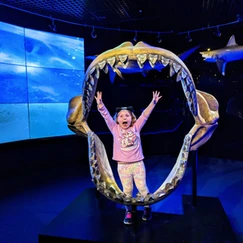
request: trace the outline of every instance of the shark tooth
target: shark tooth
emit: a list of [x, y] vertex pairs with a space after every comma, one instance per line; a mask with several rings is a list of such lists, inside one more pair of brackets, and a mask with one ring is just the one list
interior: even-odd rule
[[98, 65], [101, 70], [105, 67], [106, 63], [106, 60], [101, 61], [103, 62], [98, 63]]
[[87, 103], [85, 105], [85, 110], [87, 114], [89, 111], [89, 107]]
[[170, 67], [169, 76], [171, 77], [176, 73], [172, 65], [172, 63], [170, 63]]
[[189, 85], [192, 83], [192, 82], [189, 76], [187, 76], [186, 79], [186, 84]]
[[120, 55], [118, 56], [120, 61], [123, 63], [127, 60], [128, 56], [128, 55], [123, 54], [125, 55]]
[[107, 63], [112, 67], [114, 66], [116, 59], [115, 57], [112, 57], [107, 59]]
[[187, 86], [189, 87], [189, 91], [192, 92], [194, 89], [194, 87], [192, 83], [191, 83]]
[[95, 161], [96, 159], [95, 153], [93, 153], [95, 152], [91, 153], [90, 158], [91, 161]]
[[177, 74], [176, 81], [177, 82], [181, 81], [182, 77], [182, 71], [181, 71]]
[[194, 89], [193, 89], [191, 93], [192, 99], [195, 100], [196, 98], [196, 93]]
[[89, 144], [90, 146], [88, 147], [93, 148], [94, 146], [94, 139], [92, 135], [90, 137]]
[[99, 67], [97, 65], [96, 70], [95, 76], [98, 80], [100, 76], [100, 74]]
[[147, 59], [147, 54], [138, 54], [137, 57], [137, 62], [140, 68], [143, 68], [144, 64], [143, 66], [144, 63]]
[[158, 55], [156, 54], [149, 54], [148, 58], [149, 60], [149, 62], [152, 68], [154, 68], [155, 64], [158, 59]]
[[183, 79], [187, 77], [187, 73], [183, 68], [181, 69], [182, 77]]
[[90, 75], [90, 82], [93, 86], [95, 84], [94, 79], [92, 75]]
[[[89, 148], [91, 152], [91, 154], [94, 149], [94, 142], [92, 141], [91, 143], [93, 144], [90, 144]], [[92, 161], [91, 164], [92, 162], [92, 164], [96, 162]]]
[[190, 98], [188, 98], [187, 101], [190, 106], [192, 103], [192, 99]]
[[107, 74], [109, 71], [109, 69], [107, 65], [105, 65], [105, 68], [104, 66], [103, 71]]
[[171, 61], [163, 56], [161, 56], [161, 63], [165, 66], [167, 66], [169, 63]]
[[163, 197], [165, 194], [165, 192], [161, 192], [157, 194], [159, 198], [160, 197]]
[[184, 145], [183, 147], [183, 151], [186, 152], [188, 152], [189, 148], [189, 146], [188, 145]]
[[128, 55], [119, 55], [118, 57], [120, 61], [123, 68], [127, 68], [127, 67], [129, 63], [128, 60], [126, 63], [126, 61], [128, 57]]
[[188, 99], [190, 95], [190, 93], [191, 92], [187, 91], [185, 93], [186, 98]]
[[90, 170], [91, 174], [94, 174], [94, 170], [95, 171], [93, 167], [90, 167]]
[[101, 185], [103, 188], [106, 188], [106, 183], [104, 182], [102, 182]]
[[93, 90], [92, 86], [89, 84], [88, 86], [88, 90], [92, 92]]
[[91, 167], [94, 169], [98, 169], [98, 167], [97, 163], [94, 163]]
[[193, 90], [191, 94], [191, 96], [193, 100], [194, 109], [197, 113], [197, 98], [195, 90]]
[[190, 135], [187, 134], [184, 139], [184, 142], [188, 144], [190, 144], [188, 143], [192, 140], [191, 139]]
[[198, 109], [196, 105], [194, 104], [193, 104], [189, 107], [193, 115], [196, 116], [198, 115]]
[[85, 77], [85, 81], [86, 83], [89, 79], [89, 74], [86, 74]]
[[93, 74], [94, 70], [95, 72], [96, 67], [95, 66], [90, 70], [90, 74]]
[[[92, 141], [90, 145], [90, 150], [91, 152], [89, 153], [93, 154], [94, 152], [94, 141]], [[92, 160], [92, 163], [96, 163], [95, 159], [93, 162]]]
[[91, 167], [95, 168], [99, 165], [97, 165], [97, 160], [95, 160], [91, 162]]
[[187, 91], [187, 87], [185, 79], [181, 79], [181, 82], [184, 93], [185, 92]]
[[181, 69], [181, 66], [178, 64], [174, 62], [173, 64], [172, 62], [172, 65], [176, 73]]

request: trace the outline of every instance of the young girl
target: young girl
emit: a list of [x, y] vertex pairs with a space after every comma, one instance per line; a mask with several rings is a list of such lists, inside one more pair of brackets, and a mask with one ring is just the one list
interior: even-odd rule
[[[133, 187], [133, 180], [139, 192], [144, 198], [149, 192], [146, 182], [146, 173], [143, 160], [144, 158], [140, 136], [140, 132], [159, 99], [162, 97], [158, 91], [153, 92], [153, 98], [151, 102], [148, 106], [142, 113], [138, 119], [136, 119], [131, 106], [127, 107], [117, 107], [114, 121], [106, 108], [102, 100], [102, 92], [98, 91], [95, 97], [98, 106], [98, 110], [103, 117], [107, 125], [113, 136], [113, 157], [112, 159], [118, 162], [118, 172], [122, 185], [126, 197], [132, 197]], [[133, 214], [131, 206], [126, 206], [126, 212], [124, 220], [124, 224], [132, 224], [133, 220]], [[152, 219], [151, 206], [145, 206], [142, 218], [145, 221]]]

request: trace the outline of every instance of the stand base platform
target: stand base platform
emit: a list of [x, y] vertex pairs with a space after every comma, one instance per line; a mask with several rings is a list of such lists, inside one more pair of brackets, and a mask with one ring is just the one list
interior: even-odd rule
[[202, 197], [197, 197], [197, 208], [191, 206], [192, 197], [187, 195], [182, 195], [182, 201], [184, 210], [184, 214], [180, 215], [160, 213], [153, 212], [153, 218], [147, 222], [141, 221], [142, 212], [138, 211], [134, 224], [129, 226], [123, 224], [125, 210], [116, 208], [116, 204], [107, 199], [93, 188], [86, 190], [78, 197], [49, 224], [39, 235], [39, 243], [60, 242], [58, 243], [75, 242], [95, 242], [110, 243], [114, 242], [119, 243], [137, 242], [146, 243], [156, 243], [160, 242], [167, 243], [237, 243], [236, 237], [233, 231], [229, 221], [218, 198]]

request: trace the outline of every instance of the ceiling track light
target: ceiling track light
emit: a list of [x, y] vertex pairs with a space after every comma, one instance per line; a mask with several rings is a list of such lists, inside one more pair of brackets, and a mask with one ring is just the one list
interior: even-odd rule
[[214, 34], [218, 37], [222, 36], [221, 35], [221, 33], [219, 29], [219, 26], [217, 26], [217, 29], [215, 33]]
[[93, 27], [93, 28], [91, 32], [91, 36], [93, 39], [97, 38], [97, 35], [95, 31], [94, 26]]
[[135, 34], [133, 40], [136, 44], [137, 41], [137, 31], [135, 31]]
[[190, 32], [188, 30], [187, 36], [188, 37], [186, 37], [188, 42], [192, 42], [192, 39], [190, 35]]
[[52, 23], [48, 25], [51, 30], [55, 32], [56, 32], [56, 27], [54, 18], [51, 18]]
[[158, 34], [156, 38], [158, 43], [161, 43], [162, 42], [161, 33], [159, 31]]

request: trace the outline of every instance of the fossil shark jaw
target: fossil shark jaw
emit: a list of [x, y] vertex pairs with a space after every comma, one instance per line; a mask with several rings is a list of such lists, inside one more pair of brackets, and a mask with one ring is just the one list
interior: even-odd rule
[[[150, 46], [142, 42], [134, 46], [130, 42], [126, 42], [113, 49], [107, 51], [98, 56], [90, 65], [86, 71], [85, 80], [83, 87], [83, 96], [75, 97], [70, 101], [67, 119], [69, 123], [69, 128], [80, 135], [88, 137], [90, 171], [92, 179], [98, 190], [108, 198], [116, 202], [129, 205], [145, 205], [155, 203], [161, 200], [170, 194], [177, 186], [185, 173], [189, 152], [196, 149], [204, 144], [211, 136], [217, 126], [218, 112], [218, 104], [216, 99], [209, 94], [196, 90], [191, 73], [183, 62], [173, 53], [167, 50]], [[165, 66], [170, 65], [170, 77], [177, 73], [176, 81], [181, 81], [182, 87], [190, 110], [195, 120], [195, 124], [186, 136], [176, 162], [172, 170], [166, 179], [158, 189], [144, 198], [140, 196], [133, 198], [129, 198], [124, 195], [119, 188], [116, 183], [111, 169], [109, 163], [103, 143], [99, 139], [97, 135], [93, 133], [86, 122], [94, 97], [98, 80], [100, 76], [100, 70], [106, 73], [110, 70], [116, 71], [116, 65], [122, 65], [125, 69], [130, 61], [136, 61], [139, 67], [143, 68], [144, 63], [148, 61], [152, 68], [159, 62]]]

